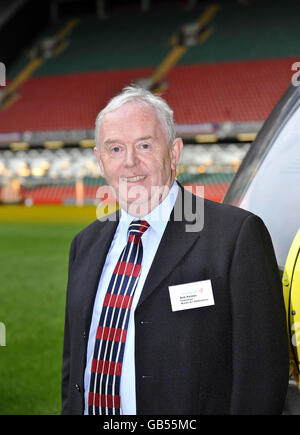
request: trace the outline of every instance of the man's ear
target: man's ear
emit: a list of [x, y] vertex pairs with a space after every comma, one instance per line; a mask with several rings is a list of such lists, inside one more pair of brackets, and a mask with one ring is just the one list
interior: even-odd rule
[[96, 145], [94, 148], [94, 153], [97, 161], [99, 165], [100, 171], [100, 175], [103, 176], [104, 176], [104, 170], [102, 162], [100, 155], [100, 153]]
[[171, 169], [175, 171], [176, 171], [177, 166], [179, 161], [183, 145], [183, 142], [181, 138], [176, 138], [173, 143], [170, 149], [171, 165]]

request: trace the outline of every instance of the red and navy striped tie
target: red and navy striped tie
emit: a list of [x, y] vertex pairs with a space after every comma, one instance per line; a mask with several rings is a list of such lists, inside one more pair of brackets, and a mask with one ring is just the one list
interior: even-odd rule
[[132, 301], [135, 289], [137, 284], [141, 269], [143, 250], [141, 238], [143, 233], [148, 229], [149, 225], [147, 221], [133, 221], [129, 226], [129, 232], [127, 244], [122, 252], [113, 272], [104, 300], [96, 335], [94, 351], [91, 369], [90, 383], [88, 401], [88, 414], [104, 415], [121, 415], [120, 389], [120, 383], [126, 336]]

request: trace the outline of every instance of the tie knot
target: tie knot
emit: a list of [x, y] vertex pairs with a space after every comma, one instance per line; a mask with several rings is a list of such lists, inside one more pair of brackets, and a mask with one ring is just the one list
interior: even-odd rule
[[130, 236], [134, 235], [140, 239], [142, 235], [149, 227], [150, 226], [148, 222], [144, 220], [139, 220], [137, 221], [133, 221], [129, 226], [129, 236], [132, 235]]

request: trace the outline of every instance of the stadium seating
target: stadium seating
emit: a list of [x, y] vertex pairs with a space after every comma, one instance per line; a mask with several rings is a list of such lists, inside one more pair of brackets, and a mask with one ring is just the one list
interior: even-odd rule
[[[76, 203], [76, 182], [81, 180], [84, 185], [84, 193], [85, 203], [96, 203], [96, 195], [98, 186], [106, 182], [100, 177], [97, 162], [91, 149], [73, 148], [69, 149], [48, 150], [43, 149], [22, 151], [5, 150], [0, 155], [0, 184], [5, 185], [5, 179], [18, 180], [19, 193], [18, 200], [28, 205], [47, 203], [60, 204], [71, 204]], [[198, 145], [186, 145], [183, 150], [179, 166], [178, 180], [187, 185], [192, 186], [200, 183], [206, 186], [206, 196], [217, 201], [221, 200], [232, 177], [247, 151], [247, 147], [240, 147], [235, 145], [229, 146], [224, 149], [217, 145], [204, 146]], [[0, 200], [4, 201], [3, 195], [8, 202], [7, 189], [0, 188]], [[17, 202], [14, 195], [11, 202]], [[217, 169], [222, 168], [222, 173]]]
[[[213, 134], [219, 128], [227, 132], [237, 126], [244, 125], [244, 131], [254, 138], [257, 131], [246, 130], [253, 122], [262, 123], [290, 83], [291, 77], [291, 66], [297, 59], [298, 52], [297, 39], [296, 10], [300, 11], [299, 3], [293, 2], [293, 10], [283, 7], [280, 1], [263, 0], [246, 6], [234, 1], [220, 3], [221, 7], [206, 9], [200, 1], [195, 8], [187, 10], [179, 6], [173, 7], [159, 6], [144, 14], [137, 8], [116, 10], [105, 21], [90, 15], [65, 20], [61, 19], [46, 28], [35, 45], [22, 56], [9, 71], [8, 85], [13, 91], [11, 96], [0, 109], [0, 184], [4, 186], [17, 178], [20, 186], [19, 200], [31, 199], [33, 203], [48, 202], [74, 202], [76, 195], [75, 182], [79, 179], [84, 180], [87, 193], [91, 185], [87, 180], [93, 180], [94, 185], [104, 182], [99, 177], [92, 150], [65, 146], [70, 133], [84, 138], [85, 132], [93, 129], [96, 115], [110, 98], [130, 82], [153, 80], [175, 111], [175, 121], [178, 129], [199, 130], [192, 134], [194, 143], [199, 141], [194, 137], [208, 127]], [[221, 139], [201, 140], [202, 145], [191, 145], [190, 134], [185, 140], [185, 147], [178, 175], [183, 183], [205, 182], [207, 186], [206, 195], [212, 199], [220, 200], [249, 146], [249, 135], [243, 146], [232, 146], [226, 142], [215, 149], [210, 143]], [[44, 140], [37, 143], [26, 139], [42, 134], [46, 137], [58, 133], [62, 137], [63, 147], [57, 150], [35, 149], [35, 145], [44, 146]], [[8, 138], [15, 134], [27, 149], [22, 151], [12, 151], [14, 145]], [[181, 36], [198, 26], [196, 43]], [[91, 202], [93, 194], [86, 194], [86, 201]], [[185, 49], [178, 51], [178, 39]], [[281, 32], [274, 32], [280, 22]], [[265, 21], [266, 13], [268, 17], [268, 33]], [[54, 190], [55, 183], [63, 188]], [[214, 182], [209, 181], [214, 173]], [[41, 167], [43, 158], [46, 166]]]

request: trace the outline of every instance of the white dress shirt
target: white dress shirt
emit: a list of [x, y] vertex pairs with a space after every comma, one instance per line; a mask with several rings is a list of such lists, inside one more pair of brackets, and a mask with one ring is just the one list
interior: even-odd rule
[[163, 201], [147, 215], [141, 218], [130, 216], [127, 212], [122, 209], [119, 223], [109, 250], [106, 259], [99, 282], [97, 293], [95, 299], [88, 341], [86, 367], [84, 377], [85, 401], [85, 414], [88, 414], [88, 396], [91, 366], [93, 355], [96, 333], [102, 308], [104, 298], [115, 266], [123, 250], [127, 243], [128, 233], [128, 226], [134, 220], [146, 220], [150, 225], [147, 231], [142, 235], [143, 253], [141, 272], [133, 298], [126, 339], [123, 361], [120, 388], [122, 415], [136, 415], [135, 367], [135, 351], [134, 346], [135, 340], [134, 311], [136, 307], [144, 285], [147, 276], [176, 200], [178, 192], [178, 184], [174, 181], [169, 193]]

